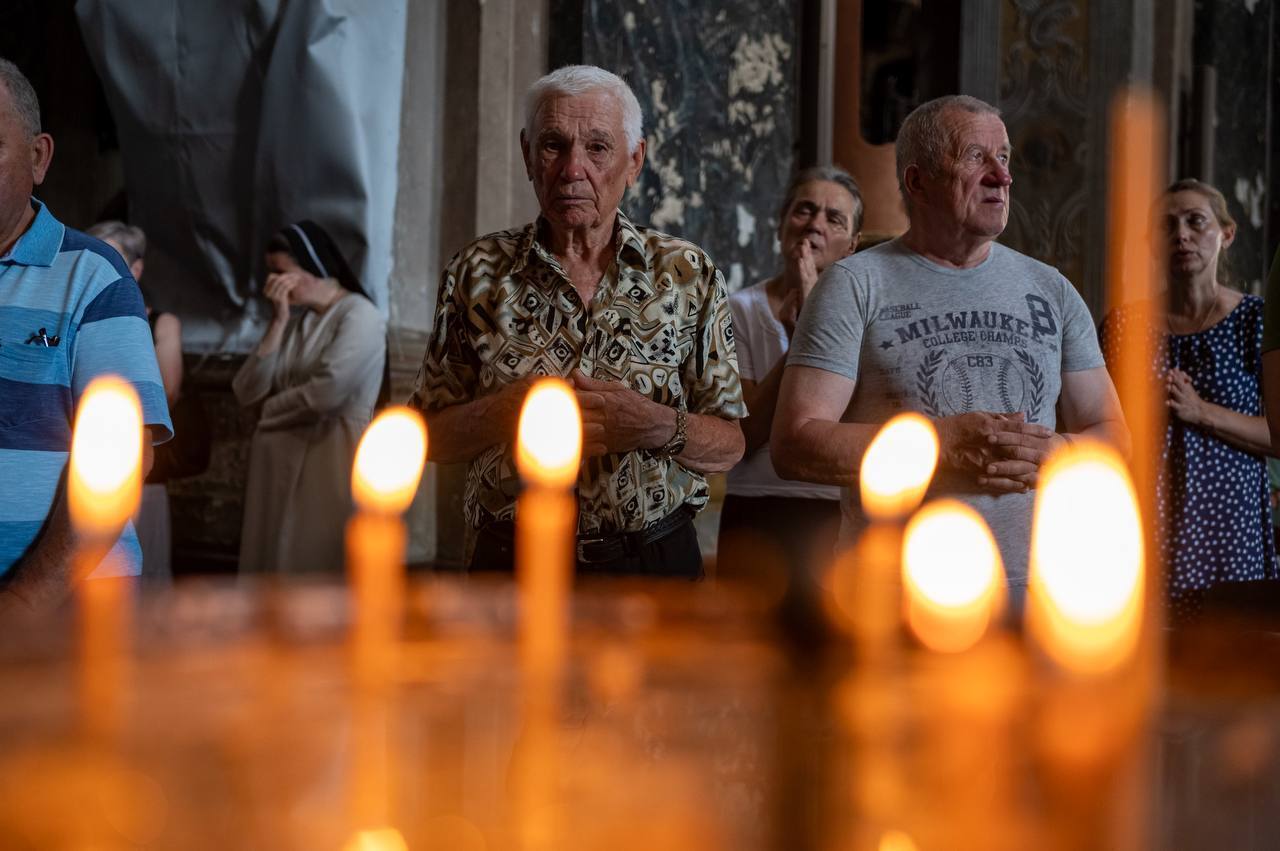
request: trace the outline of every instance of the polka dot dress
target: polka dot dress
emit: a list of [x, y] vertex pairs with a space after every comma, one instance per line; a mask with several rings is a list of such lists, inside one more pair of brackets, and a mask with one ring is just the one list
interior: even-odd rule
[[[1169, 592], [1176, 610], [1182, 598], [1191, 604], [1204, 590], [1220, 583], [1276, 577], [1276, 556], [1270, 517], [1265, 458], [1233, 446], [1195, 426], [1182, 422], [1170, 409], [1157, 495]], [[1160, 334], [1154, 371], [1162, 389], [1169, 368], [1181, 368], [1203, 400], [1252, 416], [1262, 415], [1260, 380], [1263, 299], [1247, 294], [1230, 314], [1207, 330], [1187, 335]], [[1109, 315], [1102, 328], [1103, 350], [1109, 365], [1117, 354], [1119, 337], [1134, 330], [1132, 313], [1122, 308]]]

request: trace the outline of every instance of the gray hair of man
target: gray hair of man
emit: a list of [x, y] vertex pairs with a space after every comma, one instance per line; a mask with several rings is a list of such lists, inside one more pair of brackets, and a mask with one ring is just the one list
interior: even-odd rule
[[1001, 111], [987, 102], [968, 95], [949, 95], [928, 101], [915, 108], [905, 119], [898, 134], [895, 147], [897, 177], [902, 196], [909, 209], [910, 204], [905, 185], [905, 171], [910, 165], [915, 165], [934, 178], [941, 174], [952, 142], [944, 118], [948, 111], [956, 110], [973, 114], [988, 114], [999, 116]]
[[851, 234], [857, 234], [861, 232], [864, 215], [864, 204], [860, 188], [854, 178], [842, 168], [832, 165], [820, 165], [806, 168], [796, 173], [791, 179], [786, 189], [785, 196], [778, 213], [780, 227], [785, 220], [796, 195], [802, 186], [811, 182], [830, 182], [839, 185], [850, 194], [854, 202], [854, 208], [851, 223]]
[[103, 241], [109, 241], [119, 247], [126, 264], [131, 265], [136, 261], [145, 257], [147, 242], [145, 232], [139, 227], [116, 220], [106, 220], [93, 225], [86, 230], [87, 234]]
[[41, 133], [40, 108], [38, 98], [33, 87], [17, 65], [9, 60], [0, 58], [0, 82], [3, 82], [10, 95], [19, 118], [32, 139]]
[[524, 104], [525, 112], [525, 124], [524, 129], [526, 140], [531, 143], [534, 124], [539, 110], [545, 101], [556, 96], [579, 96], [602, 90], [612, 94], [621, 109], [623, 127], [628, 153], [634, 153], [642, 139], [643, 121], [639, 102], [629, 85], [617, 75], [596, 66], [582, 65], [569, 65], [552, 71], [534, 82], [526, 92]]

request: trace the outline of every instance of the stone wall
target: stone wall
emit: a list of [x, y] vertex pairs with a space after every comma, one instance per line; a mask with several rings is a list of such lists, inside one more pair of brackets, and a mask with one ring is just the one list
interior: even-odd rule
[[647, 163], [638, 185], [623, 204], [633, 220], [688, 238], [708, 250], [722, 270], [731, 291], [755, 282], [776, 272], [776, 208], [789, 178], [795, 156], [799, 118], [798, 5], [785, 0], [555, 0], [551, 14], [558, 24], [551, 36], [552, 66], [580, 61], [604, 67], [627, 79], [638, 97], [645, 119]]

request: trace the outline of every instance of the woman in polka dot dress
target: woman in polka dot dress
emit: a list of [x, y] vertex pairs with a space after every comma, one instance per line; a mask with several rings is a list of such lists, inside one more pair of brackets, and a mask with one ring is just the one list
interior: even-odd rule
[[[1154, 371], [1167, 390], [1168, 418], [1164, 449], [1165, 468], [1158, 483], [1158, 501], [1169, 592], [1175, 614], [1186, 614], [1207, 589], [1220, 583], [1276, 577], [1276, 554], [1271, 530], [1265, 456], [1272, 450], [1260, 392], [1263, 300], [1225, 287], [1225, 251], [1235, 237], [1236, 225], [1219, 190], [1195, 180], [1180, 180], [1168, 188], [1159, 205], [1158, 223], [1168, 261], [1167, 328], [1144, 330], [1159, 336]], [[1110, 366], [1120, 350], [1119, 337], [1137, 331], [1134, 313], [1121, 307], [1106, 318], [1101, 333], [1104, 354]]]

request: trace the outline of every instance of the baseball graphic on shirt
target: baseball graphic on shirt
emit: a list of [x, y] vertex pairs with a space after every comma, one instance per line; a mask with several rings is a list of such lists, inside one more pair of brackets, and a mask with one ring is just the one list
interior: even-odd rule
[[1024, 374], [1011, 359], [989, 352], [965, 353], [954, 358], [947, 364], [942, 377], [942, 394], [949, 414], [983, 411], [1009, 413], [1026, 410], [1026, 391]]

